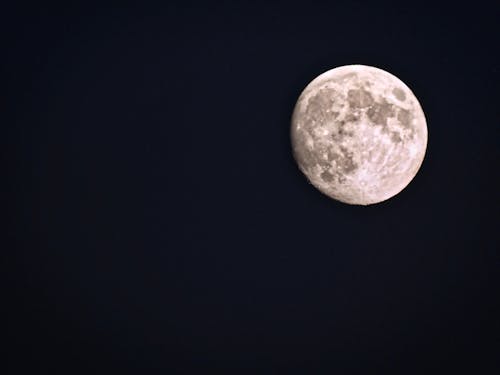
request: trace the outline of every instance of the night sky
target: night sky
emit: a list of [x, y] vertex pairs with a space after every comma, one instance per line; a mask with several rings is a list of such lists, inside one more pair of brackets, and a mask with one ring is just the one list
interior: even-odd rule
[[[478, 375], [500, 373], [499, 243], [498, 239], [499, 83], [500, 9], [496, 2], [426, 6], [407, 1], [390, 3], [353, 1], [303, 2], [230, 1], [209, 4], [190, 1], [108, 6], [83, 2], [79, 5], [20, 4], [4, 6], [0, 13], [2, 46], [0, 96], [4, 170], [2, 193], [7, 220], [3, 258], [2, 310], [7, 313], [1, 336], [8, 346], [1, 374], [122, 374], [209, 374], [216, 373], [247, 374], [453, 374], [462, 371]], [[310, 185], [294, 163], [290, 143], [290, 119], [294, 104], [304, 87], [321, 72], [346, 64], [373, 65], [394, 74], [412, 89], [426, 114], [429, 134], [427, 153], [419, 173], [406, 189], [388, 201], [367, 207], [346, 205], [328, 198]]]

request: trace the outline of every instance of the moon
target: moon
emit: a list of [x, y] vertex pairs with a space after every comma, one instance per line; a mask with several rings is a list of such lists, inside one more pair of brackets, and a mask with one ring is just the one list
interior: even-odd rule
[[419, 170], [425, 156], [428, 135], [425, 115], [419, 102], [408, 86], [395, 76], [379, 68], [363, 65], [347, 65], [332, 69], [320, 75], [310, 82], [299, 96], [292, 114], [291, 127], [291, 138], [293, 154], [299, 168], [313, 186], [326, 195], [336, 200], [353, 205], [369, 205], [384, 201], [400, 193], [412, 180]]

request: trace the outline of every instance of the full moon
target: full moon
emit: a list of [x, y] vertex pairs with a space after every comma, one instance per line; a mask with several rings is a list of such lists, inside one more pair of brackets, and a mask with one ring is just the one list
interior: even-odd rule
[[384, 201], [400, 193], [416, 175], [423, 161], [427, 145], [427, 128], [425, 116], [417, 99], [408, 86], [395, 76], [381, 69], [363, 65], [347, 65], [330, 70], [320, 75], [308, 84], [299, 97], [293, 112], [291, 124], [291, 140], [294, 157], [301, 171], [318, 190], [335, 200], [354, 205], [369, 205]]

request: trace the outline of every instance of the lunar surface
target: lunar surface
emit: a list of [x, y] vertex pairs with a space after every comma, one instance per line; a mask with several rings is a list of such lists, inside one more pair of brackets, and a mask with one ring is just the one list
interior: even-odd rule
[[312, 184], [323, 193], [334, 199], [348, 204], [367, 205], [387, 200], [402, 191], [411, 181], [417, 173], [423, 161], [427, 144], [427, 128], [425, 116], [419, 103], [412, 91], [399, 79], [386, 71], [373, 67], [361, 65], [347, 65], [330, 70], [316, 77], [302, 92], [294, 109], [291, 126], [291, 139], [294, 156], [300, 169]]

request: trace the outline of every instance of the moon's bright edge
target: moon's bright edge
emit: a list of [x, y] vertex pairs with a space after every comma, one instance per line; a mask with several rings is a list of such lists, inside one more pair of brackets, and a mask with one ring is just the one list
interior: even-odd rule
[[422, 109], [415, 95], [400, 79], [381, 69], [363, 65], [347, 65], [330, 70], [320, 75], [308, 84], [298, 99], [293, 112], [291, 126], [291, 137], [294, 156], [300, 169], [312, 184], [323, 193], [332, 198], [348, 204], [367, 205], [387, 200], [402, 191], [416, 175], [424, 159], [428, 137], [426, 120]]

